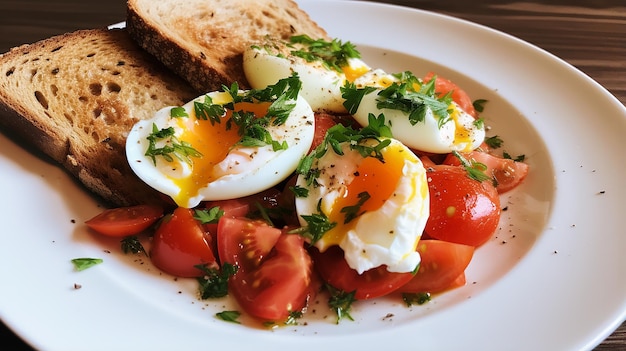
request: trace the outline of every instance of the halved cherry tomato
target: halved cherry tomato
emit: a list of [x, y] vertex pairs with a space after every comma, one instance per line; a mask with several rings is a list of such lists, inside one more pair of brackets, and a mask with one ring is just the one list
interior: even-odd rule
[[430, 214], [426, 224], [425, 231], [429, 237], [441, 240], [473, 246], [479, 246], [486, 242], [493, 234], [497, 228], [501, 211], [499, 195], [490, 181], [480, 182], [469, 177], [465, 169], [459, 166], [441, 165], [435, 165], [427, 169], [430, 203]]
[[370, 299], [386, 295], [396, 290], [413, 278], [413, 272], [403, 273], [388, 272], [386, 266], [380, 266], [366, 271], [360, 274], [349, 266], [344, 257], [343, 250], [338, 246], [332, 246], [322, 253], [315, 248], [311, 248], [310, 252], [314, 260], [315, 266], [323, 281], [338, 289], [348, 292], [355, 291], [355, 298], [358, 300]]
[[236, 265], [239, 271], [229, 280], [229, 291], [248, 314], [262, 320], [273, 321], [284, 321], [293, 312], [302, 310], [310, 299], [312, 278], [311, 260], [304, 247], [304, 239], [297, 235], [283, 234], [281, 230], [270, 226], [262, 221], [243, 218], [222, 217], [218, 224], [218, 250], [221, 261]]
[[160, 206], [142, 205], [116, 208], [106, 210], [85, 222], [88, 227], [101, 234], [114, 237], [121, 237], [139, 234], [153, 224], [163, 216], [163, 210]]
[[437, 240], [421, 240], [418, 245], [417, 250], [420, 254], [421, 258], [420, 266], [415, 276], [398, 290], [401, 292], [414, 293], [426, 292], [431, 293], [441, 292], [465, 284], [465, 270], [472, 259], [475, 248], [472, 246]]
[[[496, 187], [497, 191], [501, 194], [511, 190], [519, 185], [526, 177], [529, 171], [529, 167], [526, 163], [514, 161], [515, 160], [500, 157], [481, 151], [473, 151], [470, 153], [463, 156], [468, 160], [473, 160], [479, 163], [486, 165], [487, 169], [485, 173], [490, 176], [494, 177], [497, 183]], [[451, 154], [446, 157], [443, 163], [451, 165], [460, 165], [460, 162], [458, 158]]]
[[212, 238], [203, 229], [202, 225], [193, 216], [193, 210], [180, 207], [175, 209], [173, 213], [164, 219], [154, 234], [150, 251], [150, 257], [155, 266], [167, 273], [180, 277], [197, 277], [204, 273], [194, 266], [198, 265], [207, 265], [211, 267], [217, 267], [217, 263], [215, 255], [211, 247]]
[[[452, 92], [451, 96], [454, 102], [456, 102], [462, 110], [476, 118], [477, 114], [472, 101], [468, 94], [462, 89], [453, 82], [445, 78], [437, 76], [435, 83], [435, 92], [439, 95], [444, 95], [450, 92]], [[433, 72], [429, 72], [423, 79], [424, 82], [429, 82], [435, 74]]]

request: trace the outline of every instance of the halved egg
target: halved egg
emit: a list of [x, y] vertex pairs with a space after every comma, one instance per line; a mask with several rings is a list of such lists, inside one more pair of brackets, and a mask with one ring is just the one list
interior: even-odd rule
[[275, 83], [280, 79], [291, 76], [294, 72], [298, 74], [303, 85], [301, 94], [309, 103], [315, 112], [346, 113], [341, 92], [341, 88], [346, 81], [351, 82], [361, 75], [370, 70], [369, 66], [359, 58], [360, 54], [347, 43], [343, 43], [336, 41], [313, 40], [306, 37], [301, 36], [292, 38], [290, 42], [269, 39], [265, 42], [251, 46], [243, 53], [243, 66], [246, 77], [251, 86], [256, 89]]
[[350, 267], [360, 273], [385, 264], [390, 272], [410, 272], [416, 269], [421, 260], [416, 248], [429, 214], [429, 195], [425, 169], [418, 157], [408, 148], [396, 139], [381, 138], [391, 142], [380, 150], [381, 157], [365, 156], [358, 150], [362, 147], [375, 147], [380, 144], [376, 138], [361, 140], [357, 146], [349, 142], [341, 143], [341, 154], [329, 149], [320, 157], [315, 159], [311, 167], [315, 172], [314, 180], [303, 174], [298, 175], [297, 186], [308, 189], [307, 196], [296, 197], [296, 210], [303, 226], [307, 226], [305, 216], [322, 215], [335, 225], [313, 244], [323, 252], [330, 246], [338, 245], [344, 250], [345, 258]]
[[[155, 189], [170, 196], [179, 206], [191, 208], [197, 206], [202, 200], [221, 200], [241, 197], [257, 193], [277, 184], [293, 173], [299, 161], [308, 151], [312, 143], [314, 131], [314, 116], [310, 106], [301, 95], [287, 99], [275, 96], [265, 102], [248, 95], [251, 91], [240, 91], [233, 92], [212, 92], [201, 96], [180, 107], [167, 107], [157, 112], [153, 118], [141, 121], [134, 125], [127, 138], [126, 151], [129, 164], [138, 177]], [[276, 110], [286, 108], [279, 117], [273, 116]]]
[[[410, 81], [405, 81], [395, 76], [379, 70], [373, 70], [356, 79], [353, 86], [359, 89], [371, 87], [367, 94], [363, 94], [357, 109], [353, 113], [354, 118], [362, 125], [367, 125], [369, 113], [377, 115], [383, 113], [391, 129], [393, 136], [415, 150], [432, 153], [448, 153], [453, 151], [468, 152], [477, 148], [484, 141], [485, 131], [483, 123], [464, 111], [453, 101], [447, 101], [429, 93], [424, 93], [420, 91], [421, 86]], [[421, 119], [410, 117], [421, 108]], [[389, 93], [394, 90], [393, 96]]]

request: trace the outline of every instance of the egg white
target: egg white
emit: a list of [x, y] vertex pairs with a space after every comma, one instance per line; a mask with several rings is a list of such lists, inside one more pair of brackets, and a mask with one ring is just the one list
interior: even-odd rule
[[[299, 96], [295, 101], [295, 106], [284, 124], [275, 126], [270, 124], [267, 129], [274, 140], [287, 143], [288, 148], [282, 150], [274, 151], [271, 145], [252, 147], [238, 145], [231, 148], [225, 158], [213, 168], [214, 180], [207, 184], [200, 184], [197, 193], [186, 196], [181, 196], [180, 180], [191, 176], [195, 170], [193, 164], [175, 159], [171, 163], [161, 157], [156, 157], [156, 165], [146, 153], [149, 145], [148, 137], [153, 131], [153, 123], [159, 129], [174, 127], [177, 138], [181, 136], [187, 123], [211, 123], [207, 121], [195, 120], [194, 102], [204, 102], [205, 94], [182, 106], [189, 116], [174, 118], [170, 116], [171, 107], [167, 107], [157, 112], [153, 118], [141, 121], [135, 124], [128, 135], [126, 146], [127, 159], [132, 169], [139, 178], [155, 189], [173, 198], [179, 206], [190, 208], [195, 207], [203, 200], [219, 200], [237, 198], [257, 193], [277, 184], [293, 173], [299, 161], [308, 151], [312, 143], [314, 131], [314, 116], [310, 106], [303, 97]], [[212, 92], [207, 94], [216, 103], [224, 104], [233, 100], [229, 95], [223, 92]]]
[[[338, 245], [343, 249], [346, 261], [350, 267], [360, 273], [385, 264], [389, 272], [412, 272], [420, 262], [420, 256], [415, 250], [429, 215], [429, 196], [425, 169], [419, 159], [405, 146], [395, 139], [391, 139], [392, 143], [381, 151], [384, 158], [401, 157], [401, 176], [392, 195], [377, 209], [363, 213], [347, 225], [339, 224], [313, 244], [322, 252], [332, 245]], [[296, 197], [296, 209], [302, 225], [308, 225], [302, 216], [322, 212], [327, 215], [340, 210], [336, 208], [338, 200], [345, 196], [350, 183], [355, 179], [358, 166], [365, 159], [356, 151], [350, 149], [348, 143], [342, 143], [343, 156], [329, 150], [320, 158], [315, 161], [313, 168], [321, 170], [315, 181], [315, 185], [307, 185], [306, 177], [300, 175], [297, 180], [297, 185], [309, 189], [308, 197]]]

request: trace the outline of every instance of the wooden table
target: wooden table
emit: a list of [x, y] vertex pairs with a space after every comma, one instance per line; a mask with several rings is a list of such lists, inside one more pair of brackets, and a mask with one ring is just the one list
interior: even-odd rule
[[[532, 0], [521, 2], [499, 0], [477, 1], [454, 0], [450, 1], [418, 0], [384, 0], [384, 2], [414, 7], [450, 15], [488, 26], [510, 34], [536, 45], [556, 55], [575, 66], [605, 87], [622, 102], [626, 104], [626, 4], [621, 0]], [[3, 0], [0, 4], [0, 52], [8, 51], [11, 47], [36, 41], [53, 35], [78, 29], [99, 27], [125, 20], [125, 0], [94, 1], [78, 0]], [[626, 350], [626, 323], [617, 330], [594, 350]], [[18, 345], [11, 350], [33, 350], [2, 324], [0, 328], [0, 348], [5, 349], [7, 345]]]

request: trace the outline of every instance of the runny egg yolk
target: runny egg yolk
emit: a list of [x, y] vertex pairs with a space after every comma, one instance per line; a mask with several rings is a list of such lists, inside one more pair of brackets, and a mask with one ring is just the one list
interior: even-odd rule
[[192, 158], [191, 174], [187, 177], [171, 179], [181, 191], [173, 199], [178, 204], [186, 204], [191, 197], [196, 196], [201, 188], [214, 181], [219, 177], [214, 170], [215, 166], [225, 159], [232, 150], [234, 145], [242, 139], [236, 124], [227, 122], [232, 117], [233, 111], [253, 113], [257, 117], [262, 117], [267, 114], [270, 103], [266, 102], [261, 103], [239, 102], [234, 105], [234, 110], [226, 109], [226, 113], [219, 123], [206, 119], [201, 119], [194, 117], [177, 119], [178, 125], [184, 131], [177, 139], [188, 143], [202, 156]]
[[352, 82], [370, 70], [370, 68], [364, 65], [357, 65], [353, 66], [351, 65], [347, 65], [342, 67], [343, 72], [347, 81]]
[[377, 211], [386, 201], [392, 197], [399, 181], [402, 176], [404, 163], [405, 159], [401, 155], [405, 150], [400, 149], [395, 146], [391, 146], [386, 149], [384, 156], [384, 163], [374, 157], [365, 157], [359, 165], [355, 173], [355, 177], [346, 187], [342, 196], [337, 199], [332, 207], [331, 213], [327, 214], [330, 221], [336, 223], [336, 226], [324, 235], [323, 240], [328, 246], [333, 245], [338, 245], [342, 240], [346, 232], [355, 226], [356, 220], [344, 224], [346, 217], [344, 210], [358, 205], [360, 200], [359, 195], [365, 192], [370, 196], [368, 200], [363, 203], [355, 209], [357, 215], [369, 211]]

